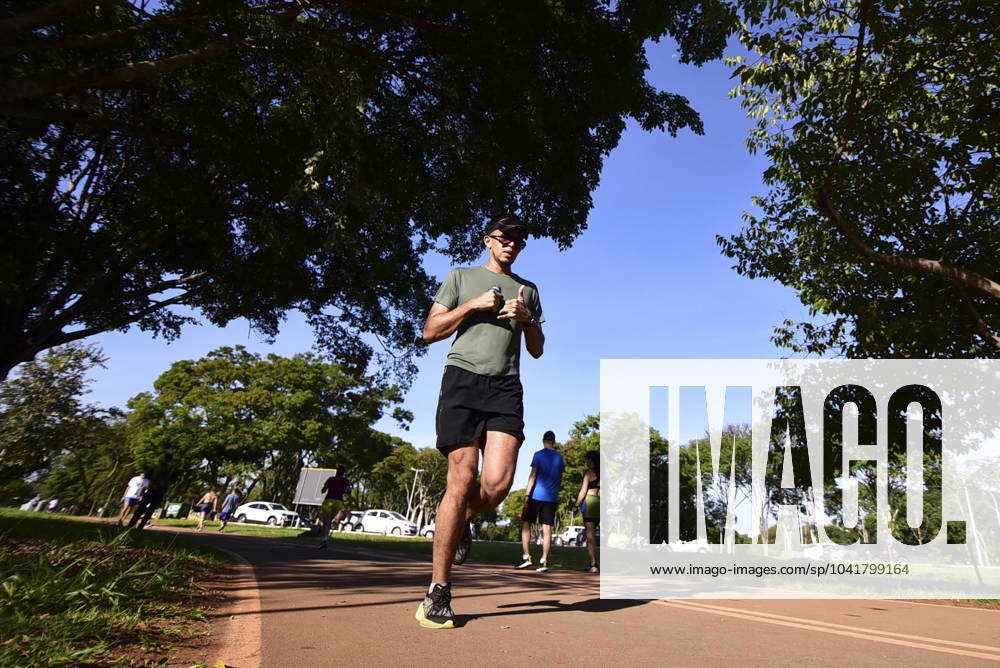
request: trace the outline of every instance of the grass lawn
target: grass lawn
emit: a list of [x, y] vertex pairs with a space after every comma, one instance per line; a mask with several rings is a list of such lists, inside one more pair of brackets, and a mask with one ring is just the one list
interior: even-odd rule
[[[361, 545], [370, 548], [431, 555], [432, 541], [422, 537], [406, 537], [356, 533], [333, 532], [329, 543], [342, 546]], [[470, 558], [479, 561], [515, 564], [521, 561], [522, 549], [520, 543], [492, 541], [474, 541]], [[225, 533], [314, 540], [319, 539], [306, 535], [302, 528], [274, 527], [258, 524], [240, 524], [232, 522], [226, 526]], [[551, 547], [549, 559], [549, 567], [585, 570], [590, 564], [585, 547]], [[171, 520], [158, 520], [153, 522], [157, 526], [193, 528], [198, 524], [195, 519]], [[532, 545], [532, 558], [537, 562], [541, 555], [541, 546]], [[216, 531], [220, 525], [216, 522], [207, 522], [205, 531]]]
[[[264, 524], [241, 524], [234, 522], [230, 522], [223, 532], [230, 534], [251, 535], [273, 537], [296, 537], [303, 533], [303, 528], [269, 526]], [[194, 529], [197, 525], [197, 519], [155, 519], [150, 523], [157, 526], [187, 528]], [[210, 521], [205, 523], [205, 532], [217, 531], [220, 525], [218, 521]]]
[[212, 593], [193, 585], [192, 574], [211, 575], [224, 569], [226, 559], [221, 553], [165, 535], [122, 530], [110, 524], [75, 520], [49, 514], [0, 509], [0, 666], [31, 666], [145, 664], [150, 657], [164, 657], [178, 641], [207, 632], [205, 607], [218, 599]]
[[[397, 537], [374, 534], [344, 533], [335, 532], [331, 534], [330, 543], [347, 548], [356, 545], [377, 549], [416, 553], [430, 555], [432, 550], [432, 542], [424, 538]], [[476, 561], [496, 562], [512, 565], [519, 563], [522, 559], [522, 548], [520, 543], [477, 540], [473, 542], [469, 558]], [[585, 548], [552, 546], [549, 555], [549, 567], [582, 570], [589, 567], [589, 559]], [[532, 559], [537, 563], [541, 556], [541, 546], [531, 545]]]

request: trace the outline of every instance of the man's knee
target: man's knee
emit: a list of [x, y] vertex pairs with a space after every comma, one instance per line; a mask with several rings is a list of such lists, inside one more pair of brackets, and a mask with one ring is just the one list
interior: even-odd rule
[[492, 507], [496, 507], [506, 498], [512, 483], [512, 479], [505, 476], [501, 477], [485, 477], [481, 482], [482, 494], [484, 501]]
[[449, 458], [449, 467], [447, 477], [447, 487], [446, 494], [463, 497], [469, 495], [476, 485], [477, 461], [469, 457], [455, 456]]

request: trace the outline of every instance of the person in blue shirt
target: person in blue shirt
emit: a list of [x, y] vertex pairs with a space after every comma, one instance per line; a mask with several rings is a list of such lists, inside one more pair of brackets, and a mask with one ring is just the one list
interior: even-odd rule
[[241, 497], [237, 490], [233, 489], [224, 499], [222, 509], [219, 515], [221, 523], [220, 527], [218, 531], [222, 532], [226, 526], [232, 514], [240, 504]]
[[543, 448], [534, 453], [531, 464], [531, 469], [525, 495], [525, 504], [521, 515], [522, 523], [521, 534], [523, 550], [523, 560], [516, 568], [525, 569], [533, 566], [529, 548], [532, 524], [541, 523], [543, 535], [542, 558], [536, 571], [544, 573], [548, 570], [547, 564], [552, 538], [552, 533], [558, 502], [558, 496], [562, 475], [565, 469], [563, 457], [556, 449], [555, 434], [550, 430], [543, 435]]

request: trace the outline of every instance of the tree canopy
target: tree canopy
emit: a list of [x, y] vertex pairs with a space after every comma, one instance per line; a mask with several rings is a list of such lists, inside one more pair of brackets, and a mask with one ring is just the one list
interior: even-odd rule
[[[205, 462], [213, 479], [219, 478], [220, 468], [225, 463], [246, 465], [242, 481], [261, 485], [266, 497], [293, 493], [301, 467], [329, 460], [353, 467], [370, 467], [388, 454], [392, 446], [375, 437], [371, 425], [401, 399], [396, 388], [358, 379], [309, 352], [288, 358], [271, 355], [263, 357], [240, 348], [224, 347], [200, 359], [176, 362], [154, 382], [155, 393], [138, 395], [129, 401], [131, 434], [136, 460], [143, 467], [159, 466], [168, 455], [177, 466], [190, 471]], [[397, 411], [397, 417], [405, 421], [407, 414]]]
[[701, 121], [684, 97], [655, 89], [646, 79], [646, 41], [674, 37], [685, 62], [701, 63], [720, 54], [731, 25], [729, 11], [721, 0], [694, 0], [516, 4], [423, 1], [401, 5], [387, 2], [172, 0], [160, 3], [65, 0], [15, 0], [0, 10], [0, 218], [0, 376], [46, 348], [107, 330], [140, 328], [169, 338], [200, 317], [220, 326], [240, 316], [271, 337], [289, 310], [303, 311], [317, 333], [318, 343], [341, 362], [363, 370], [373, 359], [407, 379], [432, 286], [420, 259], [433, 246], [464, 262], [482, 250], [475, 238], [483, 220], [503, 209], [518, 209], [537, 237], [550, 237], [564, 248], [584, 229], [604, 157], [616, 146], [629, 118], [647, 130], [702, 132]]
[[734, 92], [757, 123], [747, 139], [751, 150], [765, 153], [771, 164], [763, 175], [770, 192], [754, 200], [760, 211], [745, 214], [747, 225], [739, 235], [718, 239], [725, 254], [735, 259], [737, 271], [746, 276], [771, 278], [793, 288], [816, 319], [801, 324], [787, 321], [776, 330], [775, 342], [799, 352], [835, 352], [851, 357], [1000, 357], [1000, 281], [994, 260], [1000, 249], [998, 155], [1000, 144], [1000, 60], [1000, 29], [995, 8], [987, 4], [949, 0], [886, 3], [873, 0], [853, 0], [763, 3], [755, 0], [743, 5], [745, 21], [740, 40], [754, 54], [749, 62], [739, 60], [734, 74], [741, 80]]
[[100, 350], [93, 346], [74, 343], [52, 349], [38, 359], [22, 365], [16, 374], [0, 384], [0, 483], [30, 475], [49, 467], [56, 456], [68, 447], [89, 441], [95, 422], [102, 420], [102, 411], [82, 400], [87, 390], [86, 372], [106, 361]]

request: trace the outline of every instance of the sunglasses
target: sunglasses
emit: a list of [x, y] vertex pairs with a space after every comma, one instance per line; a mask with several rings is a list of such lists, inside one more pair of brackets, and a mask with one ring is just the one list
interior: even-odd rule
[[503, 247], [512, 246], [518, 249], [522, 249], [526, 247], [527, 243], [525, 240], [509, 240], [502, 237], [491, 235], [486, 235], [490, 238], [495, 240], [499, 242]]

